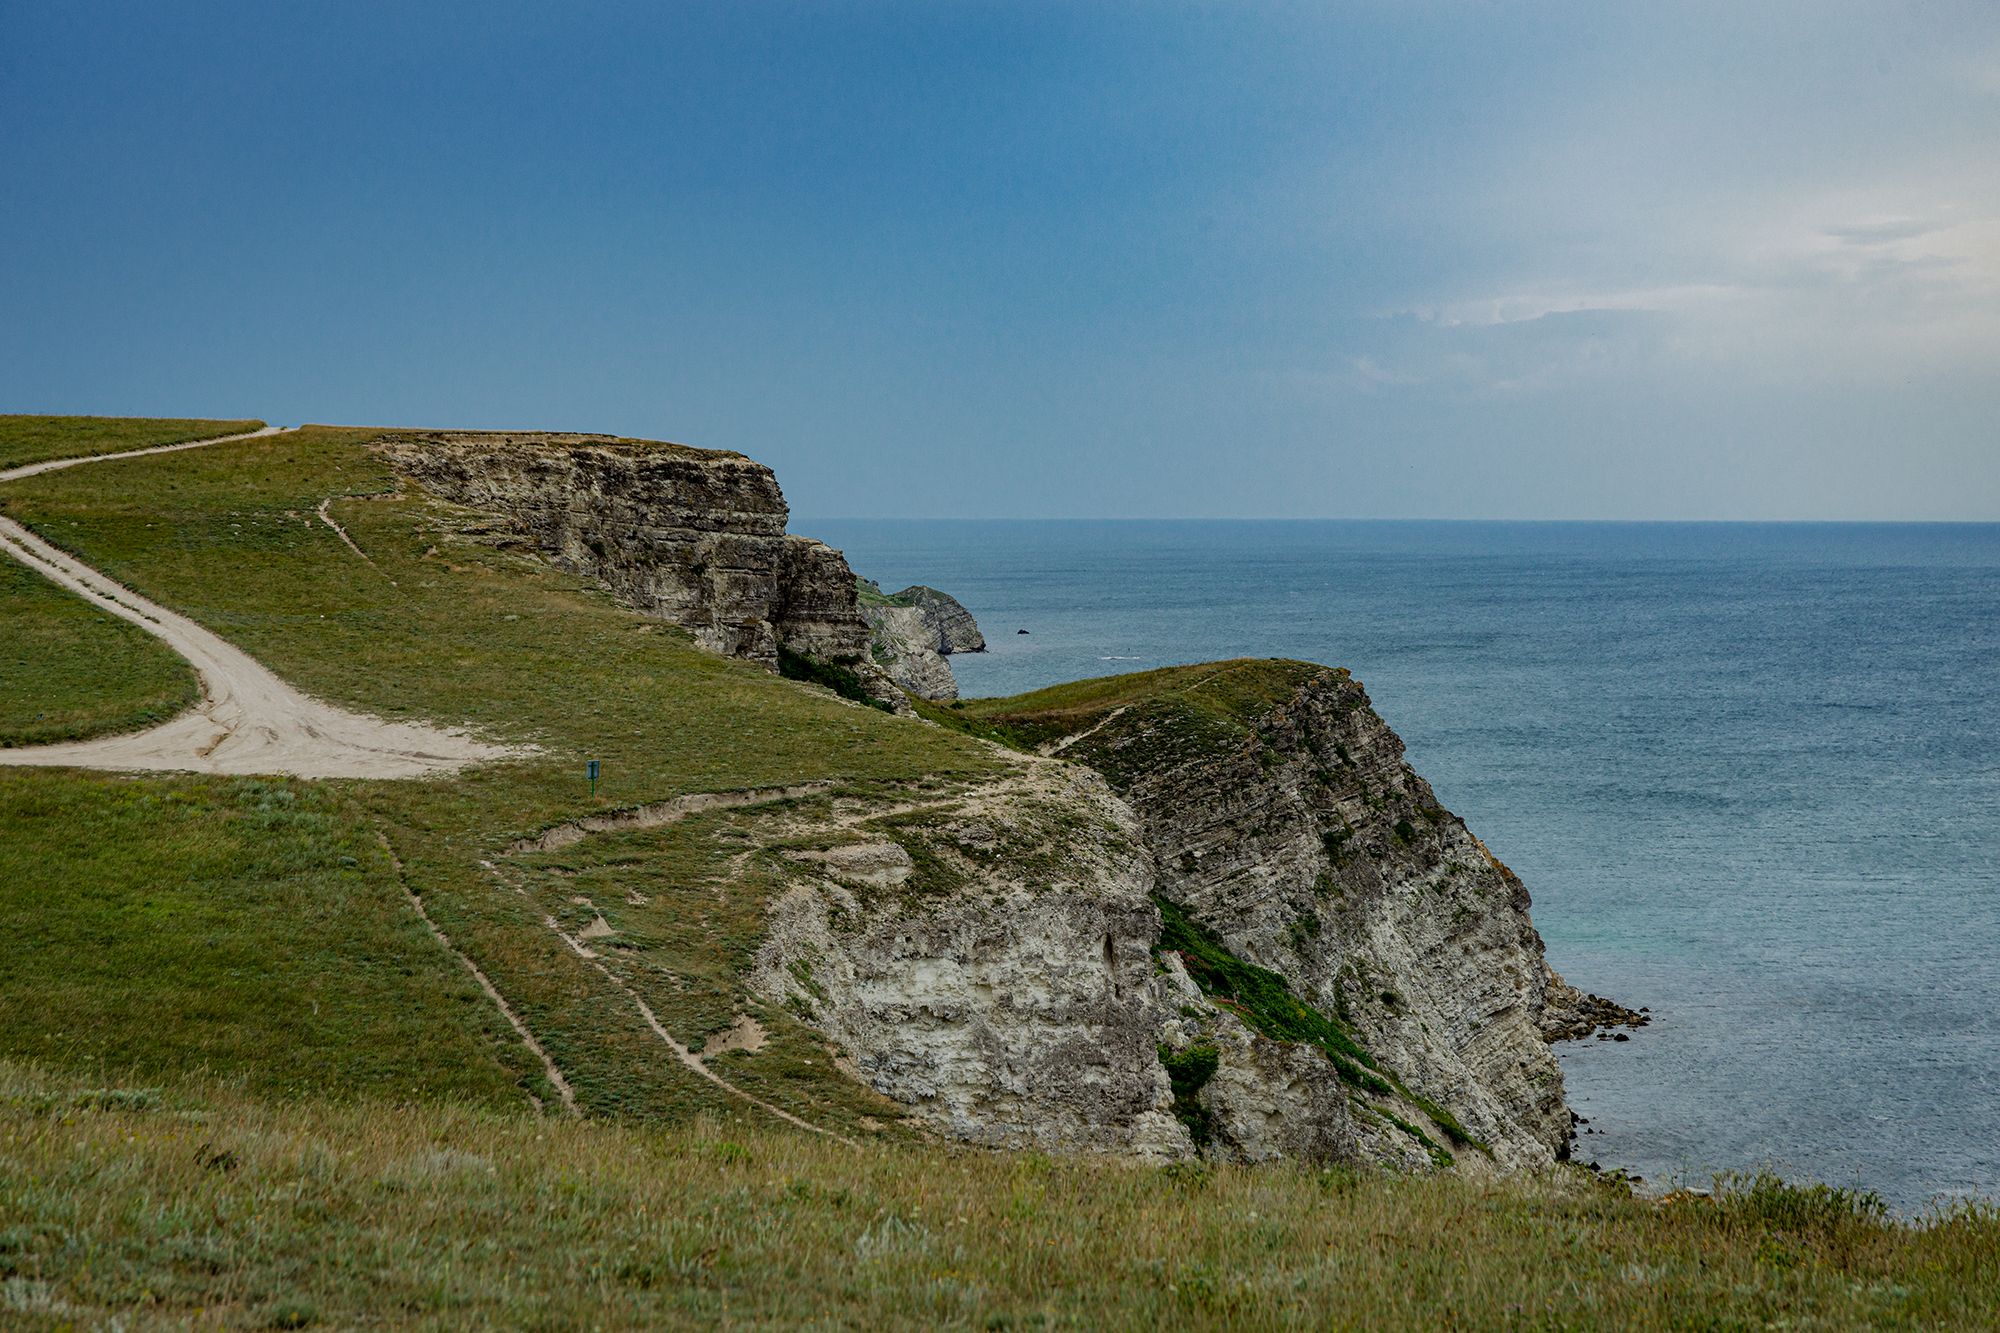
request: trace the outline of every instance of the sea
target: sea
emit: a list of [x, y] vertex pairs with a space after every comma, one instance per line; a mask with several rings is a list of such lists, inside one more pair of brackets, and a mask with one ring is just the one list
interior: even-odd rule
[[1631, 1041], [1559, 1045], [1571, 1105], [1586, 1119], [1579, 1157], [1665, 1185], [1708, 1186], [1717, 1173], [1763, 1171], [1874, 1191], [1906, 1216], [1969, 1195], [2000, 1198], [2000, 604], [2000, 525], [836, 520], [793, 524], [846, 550], [853, 567], [891, 590], [922, 582], [953, 592], [978, 618], [991, 650], [951, 659], [966, 696], [1006, 695], [1079, 678], [1236, 656], [1287, 656], [1350, 667], [1443, 800], [1526, 880], [1551, 962], [1574, 984], [1652, 1014]]

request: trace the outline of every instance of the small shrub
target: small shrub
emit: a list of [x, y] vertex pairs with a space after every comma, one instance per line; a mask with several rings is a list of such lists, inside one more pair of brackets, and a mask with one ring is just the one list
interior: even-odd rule
[[152, 1089], [141, 1089], [106, 1088], [86, 1090], [72, 1095], [71, 1105], [77, 1109], [84, 1109], [129, 1112], [141, 1112], [156, 1109], [159, 1104], [159, 1095]]
[[316, 1320], [316, 1311], [311, 1305], [300, 1301], [284, 1301], [271, 1307], [265, 1319], [266, 1327], [278, 1329], [302, 1329], [311, 1326]]
[[1753, 1174], [1730, 1174], [1716, 1178], [1716, 1196], [1737, 1215], [1760, 1224], [1789, 1232], [1827, 1232], [1858, 1224], [1875, 1225], [1887, 1220], [1887, 1205], [1876, 1192], [1822, 1184], [1794, 1185], [1767, 1171]]
[[879, 710], [893, 713], [893, 707], [869, 694], [860, 677], [847, 667], [827, 662], [780, 647], [779, 652], [780, 675], [785, 678], [820, 685], [843, 697]]
[[1164, 1045], [1159, 1046], [1159, 1057], [1169, 1076], [1173, 1092], [1173, 1111], [1187, 1128], [1197, 1148], [1204, 1148], [1211, 1140], [1214, 1127], [1212, 1113], [1197, 1100], [1200, 1090], [1213, 1076], [1219, 1066], [1219, 1051], [1211, 1044], [1201, 1043], [1177, 1052]]
[[1345, 863], [1344, 845], [1354, 836], [1352, 827], [1344, 826], [1337, 830], [1322, 831], [1321, 837], [1324, 850], [1332, 865], [1339, 866]]

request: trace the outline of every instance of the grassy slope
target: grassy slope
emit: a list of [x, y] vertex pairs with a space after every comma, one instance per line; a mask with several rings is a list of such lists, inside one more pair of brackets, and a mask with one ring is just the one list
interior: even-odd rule
[[102, 454], [246, 432], [265, 425], [259, 420], [170, 419], [28, 415], [0, 415], [0, 470], [57, 458]]
[[[436, 921], [494, 977], [593, 1110], [666, 1118], [741, 1106], [672, 1062], [627, 997], [575, 957], [542, 921], [575, 914], [558, 876], [501, 853], [514, 837], [589, 811], [679, 795], [825, 779], [852, 791], [987, 772], [992, 761], [963, 738], [830, 699], [740, 662], [721, 660], [538, 562], [456, 534], [457, 513], [400, 489], [364, 444], [371, 432], [315, 429], [289, 436], [56, 473], [9, 487], [9, 511], [114, 577], [214, 627], [314, 694], [386, 716], [418, 716], [543, 746], [538, 757], [435, 783], [281, 784], [297, 798], [325, 790], [368, 837], [385, 836]], [[121, 847], [170, 837], [173, 802], [214, 785], [174, 776], [117, 781], [46, 772], [0, 775], [0, 834], [26, 865], [91, 823], [115, 790], [144, 790], [158, 799], [121, 826]], [[731, 971], [745, 961], [742, 921], [730, 926], [732, 945], [687, 978], [670, 941], [646, 947], [647, 923], [632, 920], [635, 937], [601, 953], [655, 1008], [672, 1033], [692, 1042], [725, 1025], [745, 998]], [[774, 1043], [751, 1058], [743, 1081], [803, 1114], [837, 1125], [888, 1115], [880, 1100], [838, 1077], [810, 1034], [782, 1014], [765, 1014]], [[119, 979], [115, 1008], [186, 1012], [201, 989], [200, 936], [150, 938], [136, 916], [99, 914], [105, 975]], [[677, 900], [714, 896], [749, 811], [736, 816], [586, 843], [565, 853], [572, 869], [670, 847]], [[401, 932], [408, 967], [451, 967], [415, 927], [390, 878], [372, 899], [370, 930]], [[271, 891], [254, 861], [188, 892], [255, 900]], [[127, 901], [149, 889], [152, 871], [107, 853], [98, 869]], [[271, 923], [248, 912], [224, 914], [214, 927], [232, 947], [267, 938]], [[239, 990], [225, 1019], [278, 1005], [292, 982]], [[364, 1063], [375, 1038], [327, 1023], [319, 1039]], [[731, 881], [731, 916], [757, 917], [761, 880], [754, 874]], [[363, 564], [312, 512], [331, 495], [332, 510], [375, 563]], [[606, 777], [594, 807], [581, 776], [585, 757], [602, 759]], [[483, 1008], [432, 1007], [483, 1038]], [[34, 821], [23, 813], [49, 798], [73, 803], [63, 821]], [[157, 1040], [193, 1052], [206, 1039], [169, 1025]], [[509, 1066], [523, 1093], [550, 1098], [540, 1077]], [[310, 911], [311, 892], [342, 892], [337, 880], [306, 891], [288, 910]], [[68, 964], [60, 954], [37, 956], [30, 966], [54, 973]], [[608, 914], [633, 914], [621, 895], [604, 894]], [[148, 951], [171, 947], [180, 962], [162, 966]], [[408, 1001], [383, 995], [384, 1016]], [[23, 913], [43, 900], [23, 888]], [[359, 944], [330, 948], [325, 965]], [[43, 1057], [44, 1045], [10, 1048]]]
[[0, 558], [0, 746], [40, 744], [144, 727], [169, 718], [199, 698], [199, 682], [186, 662], [138, 627], [107, 614], [10, 559]]
[[304, 1100], [276, 1106], [223, 1091], [109, 1090], [0, 1065], [0, 1272], [10, 1327], [56, 1327], [125, 1314], [128, 1326], [656, 1327], [731, 1324], [876, 1328], [1161, 1327], [1525, 1328], [1993, 1327], [2000, 1272], [2000, 1215], [1971, 1209], [1917, 1228], [1886, 1225], [1852, 1196], [1763, 1185], [1720, 1200], [1653, 1204], [1575, 1178], [1494, 1186], [1451, 1175], [1417, 1179], [1292, 1167], [1171, 1169], [910, 1147], [850, 1148], [749, 1123], [710, 1119], [663, 1130], [615, 1123], [557, 1123], [424, 1106], [393, 1117]]
[[493, 1106], [525, 1104], [517, 1086], [527, 1064], [471, 982], [422, 932], [352, 797], [326, 787], [248, 779], [158, 779], [0, 769], [0, 931], [8, 957], [0, 985], [0, 1054], [90, 1072], [94, 1077], [167, 1079], [212, 1070], [262, 1092], [467, 1100]]
[[1284, 659], [1236, 659], [1083, 680], [1009, 697], [963, 700], [950, 705], [913, 701], [923, 716], [952, 729], [1028, 751], [1088, 730], [1120, 713], [1122, 732], [1146, 732], [1152, 739], [1147, 745], [1093, 753], [1090, 761], [1117, 785], [1124, 775], [1120, 764], [1147, 766], [1240, 745], [1264, 711], [1290, 698], [1306, 679], [1332, 671], [1345, 678], [1346, 670]]

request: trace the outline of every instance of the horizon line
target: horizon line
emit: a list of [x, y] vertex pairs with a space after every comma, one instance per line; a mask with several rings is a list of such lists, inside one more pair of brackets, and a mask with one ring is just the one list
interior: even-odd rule
[[[1295, 517], [1273, 516], [980, 516], [840, 515], [806, 514], [805, 522], [845, 522], [920, 523], [943, 522], [986, 523], [1383, 523], [1602, 525], [1635, 526], [1900, 526], [1961, 527], [2000, 526], [2000, 517], [1967, 519], [1909, 518], [1607, 518], [1603, 517], [1335, 516]], [[801, 519], [795, 512], [788, 521]]]

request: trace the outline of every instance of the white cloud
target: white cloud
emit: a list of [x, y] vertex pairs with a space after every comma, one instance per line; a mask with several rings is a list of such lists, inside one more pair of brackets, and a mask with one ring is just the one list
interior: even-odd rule
[[1738, 296], [1742, 289], [1725, 284], [1710, 283], [1617, 290], [1585, 290], [1554, 288], [1531, 288], [1430, 306], [1416, 306], [1387, 313], [1411, 315], [1426, 322], [1450, 328], [1465, 326], [1483, 327], [1530, 322], [1556, 315], [1607, 312], [1668, 312], [1715, 304]]
[[1682, 280], [1626, 285], [1596, 281], [1590, 273], [1556, 274], [1378, 313], [1397, 331], [1387, 346], [1360, 357], [1373, 384], [1404, 384], [1456, 377], [1498, 392], [1516, 392], [1559, 384], [1574, 376], [1628, 368], [1638, 361], [1726, 363], [1731, 373], [1769, 379], [1900, 379], [1932, 371], [2000, 365], [2000, 199], [1985, 197], [1984, 182], [1928, 179], [1822, 194], [1745, 200], [1737, 210], [1663, 218], [1653, 232], [1622, 237], [1597, 267], [1658, 268], [1671, 249]]

